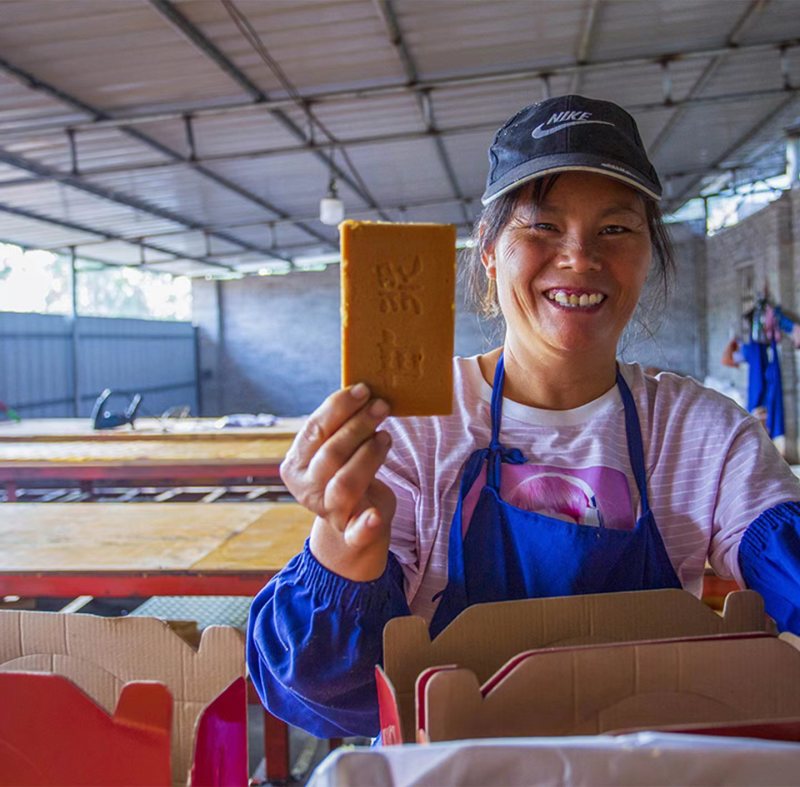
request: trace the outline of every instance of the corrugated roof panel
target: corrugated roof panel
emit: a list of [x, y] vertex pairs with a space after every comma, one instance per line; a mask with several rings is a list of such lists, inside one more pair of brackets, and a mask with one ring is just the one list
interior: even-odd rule
[[146, 3], [73, 0], [69, 2], [4, 2], [3, 7], [3, 24], [0, 28], [0, 48], [4, 57], [16, 65], [35, 72], [39, 78], [64, 87], [83, 100], [106, 109], [130, 109], [162, 104], [186, 105], [242, 95], [241, 89], [183, 36], [171, 27], [157, 11]]
[[266, 223], [263, 227], [254, 226], [232, 230], [237, 237], [263, 248], [268, 252], [273, 249], [276, 254], [293, 256], [294, 252], [287, 252], [287, 247], [297, 246], [310, 247], [320, 246], [329, 251], [331, 246], [338, 247], [339, 240], [336, 228], [324, 225], [317, 219], [311, 219], [307, 224], [329, 241], [326, 245], [324, 241], [310, 235], [294, 225], [287, 223], [281, 223], [270, 229]]
[[763, 9], [744, 30], [739, 40], [740, 43], [745, 43], [795, 38], [797, 34], [798, 19], [800, 11], [796, 0], [772, 0], [764, 5]]
[[[96, 259], [102, 260], [110, 264], [131, 265], [139, 265], [142, 261], [142, 252], [138, 246], [133, 243], [113, 242], [90, 244], [79, 248], [77, 253]], [[143, 250], [145, 260], [167, 260], [172, 259], [171, 255], [160, 253], [150, 249]]]
[[[755, 9], [737, 38], [745, 48], [725, 56], [699, 92], [702, 97], [774, 89], [782, 79], [777, 51], [747, 51], [748, 42], [800, 38], [800, 15], [784, 0], [752, 5], [748, 0], [602, 0], [518, 0], [425, 2], [392, 0], [401, 34], [421, 80], [435, 80], [430, 91], [432, 114], [463, 194], [476, 200], [483, 188], [487, 147], [495, 129], [518, 109], [543, 97], [546, 85], [533, 73], [526, 78], [502, 78], [502, 73], [556, 67], [548, 88], [554, 95], [572, 90], [617, 101], [632, 111], [662, 173], [695, 171], [725, 155], [781, 98], [685, 105], [675, 110], [643, 108], [663, 99], [662, 71], [657, 64], [640, 63], [592, 68], [597, 60], [641, 58], [722, 46], [749, 9]], [[0, 46], [4, 59], [103, 111], [156, 114], [186, 107], [211, 107], [251, 101], [252, 96], [147, 2], [106, 3], [99, 0], [4, 2]], [[320, 197], [328, 191], [329, 167], [310, 151], [284, 151], [303, 146], [310, 123], [300, 108], [292, 104], [280, 110], [297, 128], [302, 140], [264, 107], [195, 118], [193, 129], [198, 156], [234, 156], [205, 165], [256, 198], [241, 196], [185, 165], [163, 165], [162, 155], [108, 125], [77, 130], [79, 166], [114, 171], [95, 174], [88, 181], [199, 223], [225, 226], [253, 222], [243, 233], [258, 236], [258, 226], [287, 211], [329, 235], [316, 219]], [[403, 85], [407, 80], [398, 48], [391, 45], [379, 4], [371, 0], [302, 0], [268, 3], [261, 0], [236, 0], [293, 86], [304, 93]], [[389, 217], [403, 218], [396, 205], [420, 205], [413, 210], [432, 216], [463, 216], [457, 203], [426, 204], [455, 196], [433, 139], [402, 139], [425, 129], [414, 94], [406, 89], [376, 95], [325, 99], [310, 105], [338, 140], [334, 161], [346, 169], [345, 150]], [[0, 201], [130, 237], [178, 229], [176, 248], [186, 253], [205, 245], [198, 234], [187, 240], [185, 226], [48, 181], [33, 183], [27, 171], [0, 164]], [[0, 151], [4, 149], [67, 172], [71, 164], [66, 129], [43, 131], [44, 126], [85, 120], [88, 116], [5, 73], [0, 62]], [[185, 2], [175, 5], [269, 96], [285, 96], [286, 88], [233, 23], [222, 2]], [[729, 158], [758, 160], [782, 138], [784, 125], [800, 121], [797, 112], [789, 108]], [[182, 117], [139, 123], [136, 128], [185, 157], [191, 153]], [[679, 102], [691, 93], [710, 58], [680, 57], [670, 64], [671, 96]], [[350, 216], [379, 218], [345, 183], [338, 185]], [[277, 231], [284, 245], [314, 244], [314, 234], [279, 222]], [[800, 86], [800, 47], [791, 47], [786, 56], [791, 85]], [[580, 75], [557, 68], [573, 64], [580, 53], [590, 64]], [[401, 138], [346, 147], [346, 141], [381, 135]], [[447, 81], [483, 74], [496, 78], [467, 84]], [[665, 138], [660, 132], [673, 117], [679, 121]], [[771, 151], [763, 170], [774, 170], [776, 157]], [[256, 204], [259, 198], [274, 204], [274, 212]], [[589, 32], [589, 7], [597, 9]], [[23, 223], [20, 233], [26, 238], [32, 227]], [[2, 132], [26, 126], [26, 133]], [[276, 155], [250, 155], [280, 149]], [[58, 237], [73, 233], [55, 228]], [[314, 141], [326, 139], [318, 129]]]
[[170, 231], [183, 228], [174, 223], [78, 190], [58, 183], [45, 181], [40, 183], [4, 188], [2, 192], [2, 202], [11, 206], [30, 210], [40, 215], [83, 224], [95, 230], [135, 236]]
[[[236, 182], [286, 211], [306, 216], [318, 214], [320, 199], [328, 193], [329, 171], [325, 164], [306, 151], [285, 156], [214, 162], [208, 165], [210, 169]], [[350, 202], [361, 202], [344, 183], [339, 183], [342, 198]], [[347, 169], [340, 154], [334, 158], [338, 166]], [[263, 211], [260, 217], [266, 220], [274, 217]], [[225, 211], [218, 216], [229, 216], [231, 211]], [[235, 220], [242, 221], [248, 216], [242, 215]]]
[[[786, 130], [790, 128], [800, 128], [800, 94], [796, 93], [784, 96], [780, 96], [776, 99], [774, 107], [783, 107], [773, 115], [769, 122], [760, 129], [732, 155], [723, 163], [729, 164], [743, 162], [750, 162], [757, 167], [763, 161], [767, 169], [774, 170], [776, 164], [768, 162], [769, 157], [774, 160], [777, 150], [782, 151], [783, 167], [780, 171], [785, 171]], [[750, 116], [750, 121], [755, 125], [758, 121], [758, 116]]]
[[3, 189], [23, 182], [32, 182], [41, 180], [40, 177], [21, 170], [17, 167], [2, 163], [0, 163], [0, 199], [2, 199]]
[[[777, 50], [766, 51], [744, 52], [727, 55], [716, 60], [717, 65], [703, 89], [699, 92], [699, 96], [711, 96], [761, 90], [773, 90], [782, 88], [782, 78], [779, 54]], [[800, 71], [796, 74], [800, 81]], [[800, 16], [800, 5], [797, 12]]]
[[[350, 0], [342, 2], [328, 2], [324, 0], [269, 3], [240, 1], [236, 4], [246, 16], [268, 52], [295, 87], [302, 92], [326, 88], [404, 82], [404, 76], [400, 62], [389, 43], [380, 18], [371, 0]], [[176, 4], [183, 14], [202, 28], [205, 34], [252, 80], [270, 95], [286, 95], [280, 82], [236, 27], [221, 3], [198, 3], [185, 0]]]
[[431, 222], [438, 223], [453, 224], [458, 227], [458, 234], [462, 235], [466, 234], [466, 224], [463, 212], [459, 205], [455, 203], [442, 203], [438, 205], [432, 205], [409, 208], [400, 220], [412, 222]]
[[494, 71], [569, 63], [576, 55], [582, 29], [583, 16], [588, 4], [585, 0], [561, 0], [556, 4], [545, 5], [523, 0], [504, 0], [500, 2], [472, 2], [468, 0], [450, 0], [445, 3], [395, 3], [400, 29], [422, 78], [430, 78], [461, 73]]
[[[80, 171], [90, 170], [99, 167], [119, 166], [123, 165], [133, 167], [137, 165], [169, 161], [165, 156], [149, 148], [114, 128], [99, 128], [75, 132], [74, 138], [77, 164]], [[66, 173], [71, 172], [72, 162], [69, 138], [65, 132], [59, 133], [17, 135], [4, 139], [4, 150]]]
[[177, 165], [155, 170], [142, 170], [87, 177], [89, 182], [142, 199], [164, 210], [173, 211], [190, 220], [205, 224], [220, 223], [270, 217], [270, 212], [246, 199], [220, 187], [194, 171], [189, 165]]
[[615, 101], [635, 114], [638, 106], [656, 104], [666, 100], [665, 81], [669, 90], [669, 95], [673, 101], [682, 101], [688, 96], [710, 60], [700, 58], [671, 62], [666, 73], [657, 63], [612, 68], [590, 69], [582, 74], [578, 86], [578, 92], [596, 98]]
[[16, 216], [3, 212], [0, 207], [0, 242], [6, 242], [34, 248], [40, 247], [51, 248], [61, 246], [65, 247], [83, 242], [97, 240], [97, 236], [63, 228], [50, 224]]
[[385, 145], [381, 144], [360, 146], [351, 151], [350, 155], [357, 168], [362, 174], [375, 198], [390, 205], [395, 205], [443, 196], [452, 196], [452, 191], [432, 140], [413, 140]]
[[[323, 102], [313, 106], [314, 113], [335, 136], [345, 142], [349, 139], [369, 137], [379, 135], [391, 135], [409, 132], [424, 132], [425, 127], [418, 103], [411, 91], [404, 93], [358, 99], [344, 99], [333, 102]], [[325, 138], [318, 136], [320, 142]]]
[[599, 5], [590, 55], [592, 60], [663, 55], [722, 46], [737, 20], [750, 4], [749, 0], [653, 0], [643, 3], [630, 2], [626, 0], [609, 0]]
[[89, 116], [43, 94], [32, 90], [12, 75], [0, 71], [0, 131], [4, 132], [18, 127], [44, 123], [59, 123], [66, 124], [86, 120]]
[[760, 118], [765, 116], [779, 104], [781, 98], [768, 97], [761, 99], [748, 99], [743, 102], [715, 104], [713, 114], [703, 113], [699, 107], [683, 114], [662, 146], [661, 155], [670, 162], [670, 171], [696, 170], [700, 167], [711, 167], [724, 152], [731, 149], [756, 126]]
[[[445, 144], [450, 159], [459, 174], [459, 182], [465, 195], [473, 196], [478, 201], [483, 192], [488, 171], [488, 150], [494, 135], [494, 131], [487, 131], [446, 137]], [[443, 187], [440, 192], [445, 192]], [[475, 209], [480, 209], [478, 204]]]
[[[194, 116], [191, 124], [196, 156], [201, 159], [205, 156], [219, 155], [228, 152], [255, 151], [302, 144], [284, 123], [263, 107], [256, 109], [249, 107], [231, 110], [223, 114], [201, 115]], [[185, 157], [190, 157], [191, 151], [186, 125], [182, 116], [136, 124], [136, 128], [158, 142], [167, 146]], [[293, 107], [281, 109], [281, 114], [302, 131], [306, 129], [307, 124], [301, 111]]]
[[[506, 120], [522, 108], [545, 98], [543, 83], [537, 79], [502, 82], [490, 82], [458, 87], [445, 87], [434, 90], [432, 96], [437, 125], [441, 128], [466, 127], [473, 125], [494, 130], [498, 129]], [[551, 90], [553, 94], [559, 94], [568, 90], [569, 79], [565, 77], [556, 77], [551, 82]]]
[[[194, 122], [194, 131], [197, 154], [199, 157], [232, 153], [269, 150], [303, 145], [303, 143], [266, 109], [262, 108], [216, 116], [200, 116]], [[304, 131], [308, 125], [296, 110], [283, 109], [282, 112], [289, 117]]]
[[218, 274], [223, 270], [216, 266], [205, 265], [201, 263], [188, 260], [173, 260], [175, 261], [151, 264], [146, 265], [146, 270], [160, 272], [169, 273], [175, 275], [198, 276], [213, 275]]
[[[177, 234], [173, 234], [147, 238], [153, 243], [177, 254], [184, 254], [194, 256], [217, 255], [241, 250], [241, 246], [227, 242], [221, 238], [211, 235], [207, 238], [203, 232], [185, 232]], [[238, 236], [238, 230], [225, 228], [225, 231]]]

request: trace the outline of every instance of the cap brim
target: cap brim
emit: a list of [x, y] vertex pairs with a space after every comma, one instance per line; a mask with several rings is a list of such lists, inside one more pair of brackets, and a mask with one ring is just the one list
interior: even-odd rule
[[534, 170], [527, 173], [517, 171], [511, 178], [503, 179], [510, 182], [494, 184], [496, 189], [485, 192], [481, 199], [482, 204], [486, 206], [496, 199], [530, 181], [558, 173], [570, 171], [580, 171], [597, 173], [619, 181], [636, 189], [657, 202], [661, 200], [661, 193], [656, 184], [637, 179], [626, 174], [615, 170], [611, 166], [595, 165], [586, 163], [564, 164]]

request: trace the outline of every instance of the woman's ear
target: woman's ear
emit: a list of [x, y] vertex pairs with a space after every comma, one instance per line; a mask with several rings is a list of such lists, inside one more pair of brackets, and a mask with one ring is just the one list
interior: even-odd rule
[[481, 262], [485, 270], [487, 278], [492, 280], [496, 279], [496, 264], [494, 244], [484, 244], [484, 234], [485, 228], [481, 227], [479, 230], [480, 256]]
[[481, 252], [481, 261], [484, 267], [488, 279], [495, 280], [496, 278], [496, 267], [494, 251], [493, 249], [489, 250], [488, 249]]

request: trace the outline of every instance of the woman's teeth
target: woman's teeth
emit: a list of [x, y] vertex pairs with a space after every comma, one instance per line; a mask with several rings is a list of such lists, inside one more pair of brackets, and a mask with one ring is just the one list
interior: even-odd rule
[[581, 295], [569, 294], [563, 291], [549, 291], [546, 294], [549, 299], [563, 306], [572, 307], [583, 307], [596, 305], [600, 303], [605, 299], [605, 295], [598, 293], [587, 294], [583, 292]]

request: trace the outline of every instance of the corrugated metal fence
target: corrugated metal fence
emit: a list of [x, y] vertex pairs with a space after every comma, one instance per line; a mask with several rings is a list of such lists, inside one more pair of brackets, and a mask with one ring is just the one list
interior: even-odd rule
[[115, 392], [108, 404], [113, 411], [123, 410], [134, 393], [142, 393], [143, 400], [139, 415], [159, 415], [172, 406], [190, 405], [192, 414], [199, 414], [195, 328], [187, 322], [82, 317], [74, 321], [67, 317], [54, 315], [0, 312], [0, 400], [27, 417], [45, 417], [88, 416], [97, 397], [105, 387]]

